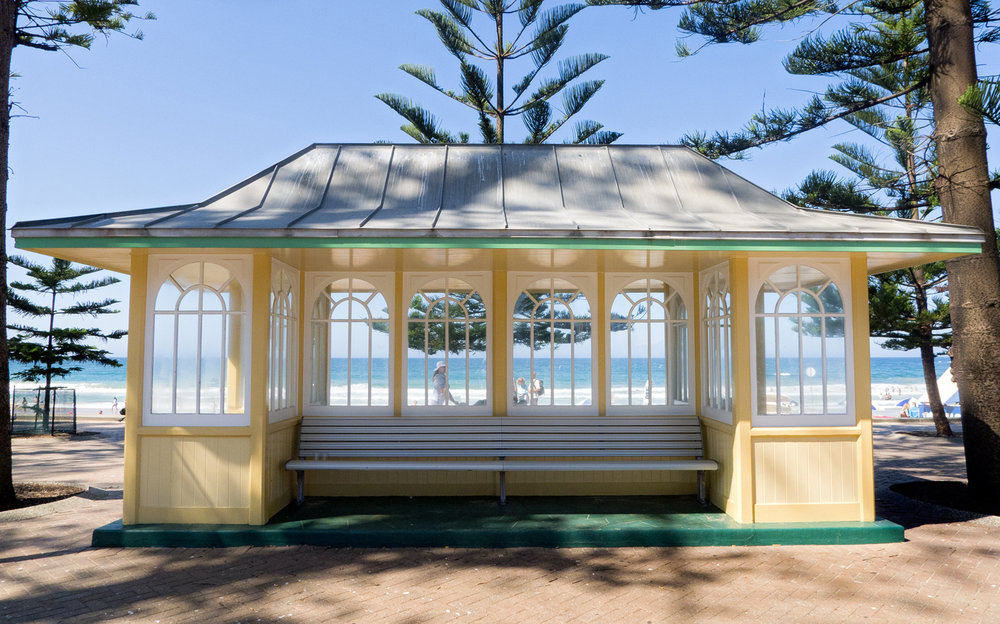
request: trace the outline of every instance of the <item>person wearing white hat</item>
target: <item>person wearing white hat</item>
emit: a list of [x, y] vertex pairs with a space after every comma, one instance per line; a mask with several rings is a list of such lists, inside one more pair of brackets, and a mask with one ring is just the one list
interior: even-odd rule
[[447, 405], [449, 401], [457, 405], [458, 403], [451, 394], [447, 376], [447, 364], [443, 361], [437, 361], [432, 379], [433, 390], [432, 405]]

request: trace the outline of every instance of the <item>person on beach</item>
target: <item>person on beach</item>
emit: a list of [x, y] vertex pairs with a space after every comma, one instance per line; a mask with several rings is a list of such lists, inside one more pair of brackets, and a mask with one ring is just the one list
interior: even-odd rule
[[432, 402], [433, 405], [447, 405], [449, 401], [457, 406], [458, 403], [451, 394], [447, 376], [447, 367], [445, 361], [438, 361], [432, 378], [433, 393]]
[[538, 397], [544, 394], [544, 388], [542, 380], [538, 379], [536, 371], [531, 371], [531, 380], [529, 388], [529, 401], [531, 405], [538, 405]]
[[515, 382], [514, 398], [515, 404], [528, 404], [528, 390], [525, 378], [523, 377], [518, 377]]

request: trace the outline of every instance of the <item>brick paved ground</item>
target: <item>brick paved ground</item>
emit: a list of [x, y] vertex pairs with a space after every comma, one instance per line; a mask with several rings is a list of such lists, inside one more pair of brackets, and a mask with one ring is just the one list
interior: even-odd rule
[[[74, 503], [48, 515], [0, 523], [0, 622], [466, 622], [843, 622], [1000, 622], [1000, 523], [996, 517], [977, 518], [912, 503], [888, 490], [888, 483], [917, 477], [953, 479], [963, 477], [960, 443], [910, 436], [896, 431], [911, 425], [878, 425], [877, 448], [879, 513], [907, 526], [907, 543], [855, 546], [687, 548], [458, 550], [444, 549], [361, 550], [308, 547], [215, 549], [89, 549], [90, 530], [120, 516], [120, 500], [69, 499]], [[32, 442], [18, 440], [17, 455], [32, 452]]]

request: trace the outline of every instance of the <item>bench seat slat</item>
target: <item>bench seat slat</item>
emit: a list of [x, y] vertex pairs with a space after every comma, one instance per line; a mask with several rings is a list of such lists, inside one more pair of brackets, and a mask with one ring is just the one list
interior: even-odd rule
[[298, 501], [303, 495], [303, 471], [308, 470], [394, 470], [495, 471], [501, 473], [501, 502], [505, 496], [503, 472], [512, 471], [560, 471], [687, 470], [698, 471], [699, 499], [704, 502], [704, 471], [718, 470], [716, 461], [704, 459], [700, 420], [696, 416], [640, 417], [443, 417], [392, 417], [360, 418], [306, 417], [301, 421], [298, 457], [287, 462], [285, 467], [298, 473]]

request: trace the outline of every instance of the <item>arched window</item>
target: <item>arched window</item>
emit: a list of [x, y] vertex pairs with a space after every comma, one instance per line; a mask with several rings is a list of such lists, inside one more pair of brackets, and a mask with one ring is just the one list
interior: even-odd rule
[[243, 340], [245, 304], [242, 287], [229, 268], [212, 262], [194, 262], [174, 269], [160, 286], [155, 299], [153, 311], [152, 369], [150, 408], [152, 414], [186, 414], [190, 415], [239, 414], [244, 411], [245, 391], [245, 373]]
[[294, 408], [296, 404], [297, 342], [297, 280], [292, 272], [285, 268], [276, 266], [272, 273], [272, 285], [270, 307], [268, 402], [269, 411], [273, 413]]
[[810, 266], [794, 265], [775, 270], [764, 282], [755, 301], [757, 414], [765, 416], [807, 416], [844, 415], [848, 413], [848, 386], [844, 304], [839, 288], [826, 273]]
[[312, 323], [312, 354], [310, 403], [314, 405], [342, 407], [370, 407], [390, 405], [389, 324], [389, 312], [385, 297], [369, 282], [354, 277], [334, 281], [321, 290], [313, 306]]
[[687, 308], [679, 292], [668, 283], [658, 279], [645, 279], [635, 281], [620, 289], [612, 302], [610, 324], [611, 359], [610, 376], [610, 406], [688, 406], [690, 393], [688, 352], [689, 322]]
[[703, 307], [702, 314], [703, 340], [703, 402], [706, 415], [719, 414], [728, 414], [726, 420], [731, 423], [732, 401], [731, 332], [732, 326], [731, 308], [729, 284], [727, 271], [717, 268], [703, 273], [701, 278]]
[[481, 295], [469, 284], [462, 280], [445, 278], [427, 283], [413, 295], [409, 306], [407, 325], [407, 387], [406, 402], [408, 406], [447, 406], [451, 405], [486, 406], [488, 398], [487, 359], [488, 326], [486, 305]]
[[591, 361], [592, 357], [591, 310], [586, 297], [578, 287], [565, 279], [552, 278], [534, 281], [518, 295], [514, 305], [512, 322], [513, 354], [512, 367], [515, 380], [513, 394], [515, 410], [521, 405], [538, 406], [579, 406], [592, 404], [593, 396]]

